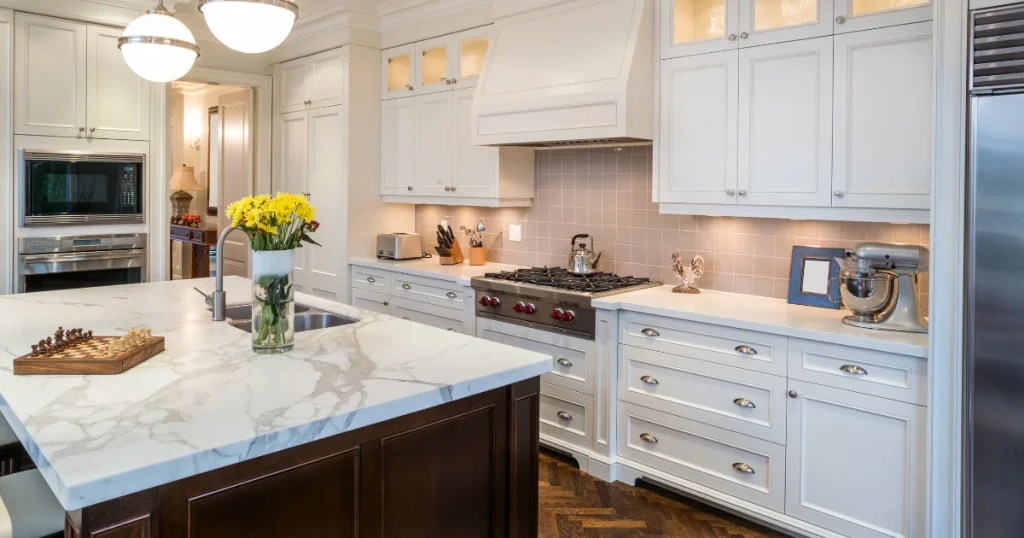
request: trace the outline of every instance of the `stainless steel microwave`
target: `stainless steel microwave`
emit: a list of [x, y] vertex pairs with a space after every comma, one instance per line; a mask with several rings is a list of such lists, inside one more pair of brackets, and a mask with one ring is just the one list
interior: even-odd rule
[[67, 225], [143, 223], [145, 202], [143, 194], [145, 155], [140, 154], [35, 151], [22, 149], [18, 153], [20, 192], [19, 224], [23, 227]]

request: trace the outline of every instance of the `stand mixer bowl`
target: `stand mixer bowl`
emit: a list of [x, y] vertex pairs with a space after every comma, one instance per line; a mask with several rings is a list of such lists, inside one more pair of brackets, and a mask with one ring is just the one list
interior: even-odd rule
[[861, 273], [849, 270], [843, 270], [839, 276], [840, 292], [844, 303], [858, 320], [867, 322], [876, 321], [890, 308], [895, 294], [896, 281], [898, 277], [894, 274], [886, 272]]

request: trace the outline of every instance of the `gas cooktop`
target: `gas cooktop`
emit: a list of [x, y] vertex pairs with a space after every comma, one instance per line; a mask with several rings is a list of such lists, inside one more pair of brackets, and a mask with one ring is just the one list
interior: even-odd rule
[[599, 272], [588, 275], [575, 275], [562, 268], [530, 268], [520, 269], [512, 272], [506, 271], [496, 273], [486, 273], [483, 278], [547, 287], [582, 293], [601, 293], [651, 284], [650, 278], [623, 277], [610, 273]]

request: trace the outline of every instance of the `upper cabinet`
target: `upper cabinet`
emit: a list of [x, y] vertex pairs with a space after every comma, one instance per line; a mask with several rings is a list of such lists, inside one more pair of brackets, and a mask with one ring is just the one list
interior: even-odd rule
[[22, 13], [15, 13], [15, 134], [68, 137], [148, 140], [150, 136], [150, 83], [134, 74], [124, 61], [117, 47], [117, 40], [121, 33], [118, 29]]
[[491, 28], [488, 26], [385, 50], [382, 57], [382, 99], [389, 99], [475, 87], [483, 66], [490, 42]]
[[346, 51], [340, 48], [279, 64], [276, 68], [276, 85], [275, 92], [278, 96], [279, 113], [287, 113], [302, 110], [335, 106], [344, 103], [345, 75], [345, 63]]
[[835, 0], [835, 22], [834, 29], [836, 34], [932, 20], [934, 6], [932, 0]]

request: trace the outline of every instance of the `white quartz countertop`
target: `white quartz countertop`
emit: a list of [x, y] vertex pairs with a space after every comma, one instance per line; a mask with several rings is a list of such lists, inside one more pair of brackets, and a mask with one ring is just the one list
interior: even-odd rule
[[[69, 511], [487, 391], [549, 372], [551, 357], [299, 294], [296, 301], [360, 320], [355, 324], [296, 334], [294, 350], [282, 355], [256, 355], [251, 351], [249, 334], [224, 323], [212, 323], [202, 297], [191, 288], [213, 289], [211, 279], [141, 284], [0, 297], [0, 409], [65, 509]], [[117, 376], [13, 376], [13, 359], [27, 352], [31, 345], [60, 326], [89, 328], [99, 335], [119, 335], [136, 326], [165, 337], [166, 351], [125, 373]], [[225, 287], [229, 298], [246, 298], [252, 293], [249, 280], [228, 276]]]
[[906, 333], [855, 328], [841, 323], [841, 319], [850, 313], [847, 309], [835, 310], [789, 304], [786, 300], [705, 290], [696, 295], [672, 293], [670, 284], [593, 300], [593, 306], [600, 309], [632, 311], [692, 321], [709, 323], [742, 329], [834, 343], [923, 358], [927, 357], [928, 338], [926, 334]]
[[448, 266], [440, 265], [439, 260], [436, 256], [432, 258], [399, 261], [393, 260], [383, 260], [375, 258], [351, 258], [348, 263], [358, 266], [375, 268], [407, 274], [440, 279], [469, 287], [471, 278], [484, 275], [486, 273], [505, 271], [513, 271], [522, 267], [511, 265], [492, 263], [488, 263], [482, 266], [469, 266], [468, 258], [463, 264]]

